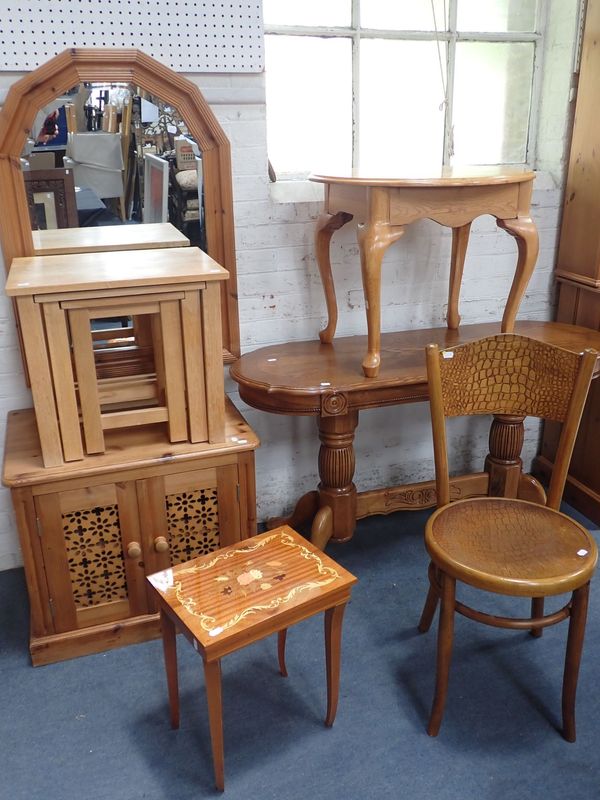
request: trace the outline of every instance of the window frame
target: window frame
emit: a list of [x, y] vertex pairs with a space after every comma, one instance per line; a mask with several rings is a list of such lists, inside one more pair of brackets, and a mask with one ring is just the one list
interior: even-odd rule
[[[541, 0], [536, 0], [534, 31], [494, 32], [477, 31], [461, 32], [457, 31], [457, 13], [459, 0], [445, 0], [444, 6], [448, 16], [448, 28], [444, 30], [385, 30], [362, 27], [360, 23], [360, 4], [369, 0], [351, 0], [351, 25], [347, 27], [276, 25], [264, 24], [264, 36], [304, 36], [351, 39], [352, 83], [352, 167], [356, 168], [360, 149], [360, 132], [358, 123], [360, 108], [360, 39], [386, 39], [412, 41], [438, 41], [440, 58], [444, 59], [444, 45], [447, 44], [445, 60], [446, 74], [443, 147], [442, 162], [445, 167], [451, 165], [454, 150], [453, 141], [453, 120], [454, 78], [456, 59], [456, 46], [458, 42], [534, 43], [531, 92], [525, 161], [517, 163], [535, 164], [537, 152], [537, 124], [539, 112], [543, 55], [543, 46], [548, 4]], [[282, 180], [302, 180], [305, 176], [283, 172]]]

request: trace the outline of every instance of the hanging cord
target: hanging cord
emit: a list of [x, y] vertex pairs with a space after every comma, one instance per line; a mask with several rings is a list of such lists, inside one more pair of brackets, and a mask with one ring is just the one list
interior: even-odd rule
[[[444, 98], [438, 109], [442, 110], [443, 106], [447, 103], [447, 85], [441, 51], [441, 43], [439, 37], [439, 29], [437, 24], [435, 6], [435, 0], [430, 0], [434, 27], [438, 57], [443, 95]], [[446, 20], [446, 0], [444, 0], [443, 7], [443, 19]]]
[[[439, 106], [440, 111], [444, 110], [445, 115], [447, 113], [448, 97], [447, 75], [445, 73], [441, 50], [441, 42], [439, 36], [439, 29], [437, 23], [435, 7], [435, 0], [430, 0], [434, 27], [436, 38], [436, 43], [443, 95], [443, 99]], [[448, 155], [452, 156], [454, 151], [454, 147], [453, 143], [454, 135], [453, 127], [451, 125], [449, 133], [450, 140], [448, 150]], [[443, 0], [443, 15], [444, 25], [446, 24], [447, 14], [446, 0]]]

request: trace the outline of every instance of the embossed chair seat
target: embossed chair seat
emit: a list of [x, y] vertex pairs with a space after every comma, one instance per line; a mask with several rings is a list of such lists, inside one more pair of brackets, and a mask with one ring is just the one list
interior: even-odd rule
[[[575, 698], [585, 630], [590, 582], [599, 556], [594, 539], [580, 524], [558, 511], [577, 431], [597, 357], [595, 351], [573, 354], [548, 344], [512, 334], [502, 334], [441, 351], [436, 344], [428, 346], [426, 353], [436, 475], [437, 510], [428, 520], [424, 539], [431, 561], [429, 570], [430, 588], [418, 627], [421, 632], [428, 631], [440, 601], [435, 693], [427, 732], [434, 737], [439, 731], [446, 701], [453, 641], [455, 612], [487, 625], [531, 631], [534, 636], [540, 636], [543, 628], [569, 618], [569, 628], [562, 692], [563, 736], [569, 741], [575, 741]], [[489, 480], [488, 497], [476, 497], [451, 502], [445, 423], [447, 417], [490, 413], [517, 421], [529, 415], [562, 423], [561, 437], [545, 505], [518, 498], [519, 483], [506, 484], [513, 496], [495, 497], [494, 480]], [[499, 617], [475, 609], [456, 600], [456, 581], [481, 590], [506, 595], [531, 598], [531, 616], [524, 618]], [[570, 600], [559, 610], [544, 615], [544, 597], [571, 592]]]
[[570, 592], [591, 579], [597, 560], [597, 546], [589, 532], [581, 525], [566, 515], [552, 509], [517, 499], [486, 497], [458, 501], [436, 511], [429, 519], [426, 528], [425, 543], [432, 560], [449, 575], [476, 588], [506, 595], [527, 597], [548, 596]]

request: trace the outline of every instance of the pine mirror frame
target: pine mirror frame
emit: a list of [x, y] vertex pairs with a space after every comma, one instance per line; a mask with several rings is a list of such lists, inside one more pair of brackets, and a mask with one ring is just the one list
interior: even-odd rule
[[0, 215], [0, 237], [7, 274], [14, 258], [35, 255], [28, 208], [20, 158], [39, 110], [76, 85], [85, 82], [118, 82], [129, 83], [177, 108], [202, 153], [205, 188], [205, 216], [207, 253], [229, 271], [229, 279], [222, 284], [221, 303], [224, 363], [230, 363], [240, 356], [230, 144], [226, 135], [197, 86], [171, 69], [138, 50], [110, 48], [73, 48], [64, 51], [11, 85], [0, 114], [0, 193], [3, 209]]

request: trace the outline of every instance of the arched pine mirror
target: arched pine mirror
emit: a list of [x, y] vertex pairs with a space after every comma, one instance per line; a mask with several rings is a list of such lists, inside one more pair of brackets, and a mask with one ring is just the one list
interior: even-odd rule
[[73, 96], [82, 87], [126, 85], [133, 97], [155, 100], [165, 109], [173, 110], [177, 120], [182, 120], [190, 140], [201, 155], [201, 171], [203, 187], [202, 212], [202, 244], [210, 256], [229, 271], [229, 279], [222, 284], [221, 306], [223, 330], [224, 361], [229, 362], [239, 356], [239, 338], [230, 152], [229, 143], [222, 129], [198, 88], [194, 84], [140, 51], [109, 48], [65, 50], [11, 86], [0, 116], [0, 187], [3, 209], [0, 219], [0, 233], [7, 272], [14, 257], [36, 255], [30, 212], [21, 158], [29, 141], [36, 141], [39, 132], [35, 128], [40, 112], [65, 95]]

